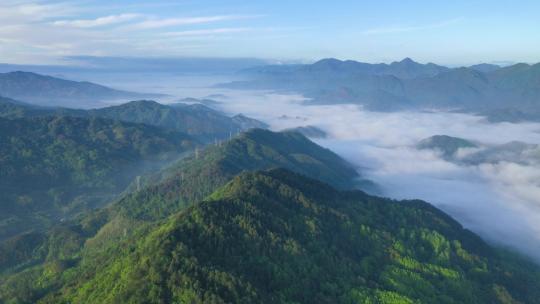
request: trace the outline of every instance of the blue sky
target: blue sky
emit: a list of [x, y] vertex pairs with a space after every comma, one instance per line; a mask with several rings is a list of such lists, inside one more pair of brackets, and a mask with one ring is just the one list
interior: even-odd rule
[[64, 57], [81, 55], [100, 56], [172, 57], [253, 57], [289, 61], [310, 61], [322, 58], [333, 57], [371, 62], [389, 62], [409, 57], [421, 62], [432, 62], [450, 65], [472, 64], [482, 62], [540, 62], [540, 1], [486, 1], [482, 0], [428, 1], [321, 1], [243, 0], [111, 1], [56, 1], [2, 0], [0, 4], [0, 61], [8, 63], [52, 64], [65, 62]]

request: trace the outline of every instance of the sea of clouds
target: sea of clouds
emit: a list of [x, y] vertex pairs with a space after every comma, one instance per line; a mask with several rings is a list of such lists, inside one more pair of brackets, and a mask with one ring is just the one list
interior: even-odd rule
[[326, 131], [328, 138], [312, 140], [332, 150], [356, 166], [363, 177], [374, 181], [380, 189], [380, 195], [398, 199], [421, 199], [429, 202], [451, 215], [465, 227], [479, 234], [489, 242], [517, 250], [540, 262], [540, 150], [526, 151], [501, 158], [496, 161], [457, 162], [445, 159], [437, 151], [416, 149], [415, 145], [421, 140], [434, 135], [448, 135], [472, 140], [483, 145], [480, 149], [458, 151], [457, 158], [464, 157], [479, 150], [516, 141], [532, 144], [540, 144], [540, 123], [490, 123], [480, 116], [459, 113], [437, 112], [402, 112], [386, 113], [365, 111], [359, 105], [309, 105], [301, 95], [286, 95], [269, 92], [229, 90], [211, 86], [224, 80], [220, 78], [170, 75], [166, 77], [142, 77], [137, 81], [122, 79], [110, 79], [110, 83], [122, 88], [171, 94], [168, 98], [160, 101], [166, 103], [174, 102], [183, 97], [202, 97], [216, 95], [221, 103], [217, 108], [231, 115], [241, 113], [268, 123], [271, 129], [276, 131], [301, 126], [314, 126]]
[[[244, 92], [227, 92], [228, 98], [222, 100], [221, 110], [231, 113], [242, 113], [268, 123], [274, 131], [301, 126], [316, 126], [328, 134], [327, 138], [313, 140], [337, 153], [355, 165], [364, 177], [377, 183], [383, 196], [399, 199], [423, 199], [440, 208], [455, 218], [467, 228], [478, 233], [492, 243], [516, 249], [540, 261], [540, 177], [539, 150], [527, 151], [514, 158], [468, 164], [445, 160], [438, 151], [416, 149], [415, 145], [422, 139], [435, 135], [448, 135], [473, 140], [487, 147], [499, 145], [514, 141], [536, 144], [540, 144], [540, 123], [490, 123], [481, 117], [462, 113], [430, 112], [405, 112], [385, 113], [364, 111], [359, 105], [306, 105], [304, 98], [296, 95], [283, 95], [261, 92]], [[467, 155], [468, 151], [459, 151], [458, 155]]]

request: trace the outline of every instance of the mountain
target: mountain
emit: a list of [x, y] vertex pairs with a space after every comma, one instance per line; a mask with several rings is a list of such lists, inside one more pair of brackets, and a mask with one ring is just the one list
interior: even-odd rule
[[0, 117], [11, 117], [18, 118], [26, 116], [30, 106], [21, 102], [8, 98], [0, 96]]
[[477, 148], [478, 145], [468, 140], [456, 137], [453, 137], [445, 135], [436, 135], [422, 140], [415, 146], [419, 149], [426, 149], [435, 150], [439, 152], [444, 158], [448, 159], [454, 157], [456, 153], [459, 149], [468, 148]]
[[411, 79], [425, 77], [432, 77], [449, 70], [449, 68], [431, 63], [423, 64], [418, 63], [409, 58], [406, 58], [401, 61], [392, 63], [388, 66], [386, 66], [384, 74], [391, 75], [401, 79]]
[[0, 95], [0, 117], [9, 119], [18, 118], [43, 117], [44, 116], [64, 116], [87, 117], [89, 116], [87, 110], [56, 107], [39, 106], [22, 102], [8, 98], [2, 97]]
[[448, 68], [431, 63], [423, 64], [418, 63], [407, 57], [401, 61], [388, 64], [370, 64], [351, 60], [343, 61], [332, 58], [326, 58], [309, 65], [280, 65], [257, 67], [244, 70], [243, 73], [250, 74], [273, 74], [277, 75], [281, 74], [300, 73], [335, 73], [335, 72], [360, 75], [366, 75], [379, 76], [383, 75], [392, 76], [405, 79], [413, 78], [434, 76], [442, 72], [449, 70]]
[[521, 63], [499, 69], [490, 74], [490, 78], [495, 82], [497, 86], [507, 89], [523, 89], [528, 88], [533, 89], [537, 89], [540, 84], [540, 63], [532, 65]]
[[410, 108], [414, 101], [408, 98], [406, 82], [416, 80], [420, 81], [450, 71], [448, 68], [431, 64], [419, 64], [408, 58], [391, 64], [371, 64], [353, 61], [342, 61], [330, 58], [321, 60], [312, 64], [300, 65], [259, 67], [246, 70], [242, 72], [245, 80], [221, 85], [229, 88], [252, 89], [271, 89], [288, 92], [299, 92], [312, 99], [313, 103], [331, 104], [336, 103], [362, 103], [370, 109], [385, 111]]
[[277, 133], [260, 129], [252, 129], [225, 143], [208, 147], [204, 151], [200, 151], [190, 158], [185, 159], [167, 169], [158, 176], [148, 181], [150, 185], [148, 189], [128, 195], [120, 200], [114, 207], [127, 216], [139, 219], [154, 219], [163, 218], [175, 212], [194, 201], [200, 200], [241, 172], [277, 168], [285, 168], [326, 182], [340, 189], [350, 189], [360, 187], [372, 188], [372, 183], [362, 179], [358, 172], [348, 163], [330, 150], [320, 147], [299, 133], [293, 132], [281, 132]]
[[464, 156], [455, 160], [456, 162], [463, 163], [470, 165], [477, 165], [485, 163], [495, 164], [507, 162], [520, 164], [526, 166], [536, 166], [540, 161], [540, 145], [536, 144], [530, 144], [518, 141], [514, 141], [503, 144], [486, 146], [482, 149], [473, 153]]
[[268, 128], [269, 126], [267, 124], [252, 118], [246, 116], [242, 114], [238, 114], [232, 117], [232, 121], [237, 124], [240, 128], [240, 130], [247, 130], [255, 128], [264, 129]]
[[[242, 134], [227, 142], [218, 145], [208, 146], [202, 151], [197, 150], [191, 157], [186, 157], [157, 174], [142, 176], [126, 190], [126, 194], [113, 204], [100, 211], [89, 213], [73, 223], [66, 221], [67, 228], [61, 231], [69, 231], [72, 239], [83, 241], [91, 237], [100, 240], [107, 240], [116, 238], [154, 221], [163, 219], [185, 208], [192, 203], [203, 199], [242, 171], [257, 170], [284, 167], [330, 183], [339, 188], [346, 189], [373, 184], [361, 179], [351, 165], [332, 152], [315, 144], [300, 134], [291, 132], [277, 133], [256, 129]], [[14, 262], [7, 264], [0, 263], [0, 270], [19, 264]], [[44, 257], [39, 254], [36, 258], [41, 261]], [[47, 236], [41, 236], [42, 239], [47, 240]], [[57, 239], [53, 234], [52, 238]]]
[[531, 113], [527, 115], [519, 115], [518, 119], [540, 119], [540, 65], [516, 64], [511, 66], [497, 68], [493, 66], [481, 65], [451, 69], [431, 64], [419, 64], [407, 58], [401, 61], [390, 64], [371, 64], [333, 59], [325, 59], [312, 64], [271, 66], [248, 69], [242, 73], [244, 80], [221, 85], [225, 87], [239, 89], [261, 89], [300, 93], [309, 98], [311, 103], [328, 104], [354, 103], [362, 105], [369, 110], [382, 111], [417, 110], [455, 110], [476, 114], [503, 113], [497, 119], [516, 119], [516, 115], [505, 115], [504, 111]]
[[90, 111], [88, 115], [93, 116], [102, 117], [130, 122], [142, 123], [189, 134], [197, 138], [202, 141], [211, 142], [224, 139], [245, 130], [256, 127], [267, 127], [265, 124], [250, 118], [243, 116], [228, 117], [221, 112], [217, 111], [201, 104], [189, 104], [179, 103], [168, 105], [161, 104], [154, 101], [144, 100], [130, 102], [116, 106], [108, 107]]
[[[475, 142], [460, 138], [443, 135], [436, 135], [422, 140], [415, 146], [419, 149], [428, 149], [437, 151], [445, 160], [453, 162], [460, 165], [471, 166], [477, 166], [483, 164], [488, 164], [509, 163], [520, 164], [524, 166], [536, 166], [540, 161], [540, 145], [527, 143], [518, 141], [514, 141], [503, 144], [486, 144]], [[455, 153], [461, 148], [474, 148], [461, 155]]]
[[[125, 230], [130, 231], [147, 223], [165, 218], [183, 209], [191, 203], [202, 199], [243, 171], [256, 170], [283, 167], [329, 182], [337, 187], [346, 189], [371, 184], [361, 180], [359, 175], [348, 163], [332, 152], [313, 143], [300, 134], [291, 132], [277, 133], [256, 129], [242, 134], [228, 142], [215, 146], [208, 146], [205, 150], [199, 151], [164, 170], [160, 173], [140, 178], [137, 185], [130, 187], [129, 192], [109, 207], [99, 212], [88, 215], [80, 220], [88, 224], [76, 222], [74, 230], [69, 227], [74, 239], [86, 239], [95, 234], [97, 239], [115, 239], [118, 235], [123, 236]], [[7, 266], [0, 263], [0, 271]], [[81, 232], [89, 229], [94, 232]], [[82, 228], [81, 225], [94, 228]]]
[[302, 126], [294, 128], [284, 130], [289, 131], [301, 133], [303, 135], [310, 138], [325, 138], [327, 137], [327, 133], [319, 128], [314, 126]]
[[490, 122], [493, 123], [508, 122], [513, 123], [517, 123], [529, 121], [536, 122], [540, 122], [540, 112], [530, 110], [526, 111], [520, 110], [513, 108], [497, 108], [497, 109], [482, 111], [477, 114], [484, 117]]
[[230, 117], [219, 111], [212, 109], [200, 104], [188, 104], [178, 103], [170, 105], [165, 105], [149, 100], [141, 100], [133, 101], [119, 105], [89, 110], [48, 107], [41, 107], [20, 103], [13, 100], [0, 98], [0, 117], [11, 118], [47, 116], [54, 116], [95, 117], [104, 118], [134, 123], [140, 123], [154, 126], [165, 129], [189, 134], [202, 142], [212, 142], [230, 137], [238, 132], [254, 128], [267, 128], [266, 124], [240, 114]]
[[[316, 145], [298, 133], [290, 132], [276, 133], [264, 130], [255, 129], [242, 134], [228, 142], [208, 147], [182, 160], [160, 173], [141, 178], [136, 186], [131, 188], [122, 198], [105, 208], [80, 215], [77, 219], [70, 219], [45, 232], [29, 232], [0, 243], [0, 286], [7, 280], [18, 286], [16, 293], [22, 292], [29, 297], [35, 297], [36, 287], [21, 287], [29, 277], [53, 264], [71, 267], [78, 263], [77, 258], [71, 261], [71, 256], [92, 255], [97, 252], [116, 251], [125, 239], [137, 238], [140, 233], [145, 233], [158, 222], [204, 198], [243, 171], [283, 167], [327, 181], [338, 187], [345, 189], [362, 185], [358, 173], [346, 162], [330, 151]], [[9, 284], [5, 285], [8, 289], [13, 286]]]
[[483, 63], [482, 64], [478, 64], [470, 66], [469, 68], [480, 72], [487, 73], [492, 72], [501, 68], [501, 66], [493, 64], [489, 64]]
[[22, 273], [17, 279], [27, 277], [25, 281], [9, 280], [0, 283], [0, 300], [41, 303], [540, 303], [540, 267], [511, 256], [502, 255], [444, 213], [422, 201], [396, 201], [370, 196], [358, 191], [340, 192], [321, 182], [281, 169], [266, 172], [242, 173], [210, 196], [132, 238], [123, 238], [115, 247], [83, 253], [80, 260], [49, 261], [46, 266]]
[[[152, 101], [135, 101], [123, 105], [92, 110], [38, 107], [3, 98], [0, 101], [0, 117], [7, 117], [2, 122], [0, 143], [6, 143], [0, 150], [1, 177], [0, 188], [2, 192], [4, 216], [0, 218], [1, 239], [26, 231], [46, 227], [65, 217], [69, 217], [85, 209], [94, 208], [110, 201], [118, 194], [137, 176], [158, 169], [184, 151], [192, 149], [201, 142], [212, 142], [230, 137], [240, 131], [266, 125], [242, 115], [230, 117], [201, 105], [177, 104], [169, 107]], [[65, 138], [65, 133], [59, 132], [65, 129], [74, 137]]]
[[207, 98], [200, 99], [196, 98], [192, 98], [188, 97], [189, 98], [184, 98], [178, 101], [178, 103], [187, 104], [185, 103], [189, 104], [198, 103], [212, 108], [222, 103], [213, 99]]
[[156, 94], [143, 94], [117, 90], [89, 82], [80, 82], [61, 79], [29, 72], [16, 71], [16, 72], [0, 73], [0, 95], [38, 105], [77, 107], [93, 107], [101, 105], [102, 102], [114, 100], [143, 98], [146, 97], [156, 97]]
[[470, 69], [462, 67], [435, 76], [431, 78], [416, 79], [404, 84], [407, 97], [413, 103], [414, 107], [420, 108], [424, 107], [434, 109], [454, 109], [458, 110], [463, 109], [484, 109], [487, 96], [491, 94], [489, 79], [483, 73]]
[[162, 130], [151, 126], [114, 121], [98, 118], [88, 118], [61, 116], [46, 116], [14, 119], [0, 118], [0, 239], [28, 230], [43, 227], [84, 210], [99, 207], [119, 194], [136, 176], [159, 168], [165, 163], [174, 160], [184, 152], [194, 147], [195, 143], [191, 137], [181, 133]]

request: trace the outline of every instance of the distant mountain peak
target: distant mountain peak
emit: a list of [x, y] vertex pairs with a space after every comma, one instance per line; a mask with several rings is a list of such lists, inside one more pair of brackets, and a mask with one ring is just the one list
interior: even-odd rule
[[340, 60], [335, 58], [327, 58], [318, 61], [313, 64], [312, 66], [316, 67], [329, 68], [336, 68], [340, 66], [344, 62]]
[[128, 99], [163, 96], [160, 94], [155, 94], [139, 93], [124, 91], [85, 81], [74, 81], [31, 72], [15, 71], [16, 72], [0, 73], [0, 95], [37, 105], [48, 106], [81, 107], [98, 107], [105, 102]]
[[446, 135], [435, 135], [422, 140], [417, 144], [416, 148], [423, 150], [436, 150], [440, 152], [444, 158], [449, 158], [453, 156], [459, 149], [466, 148], [475, 148], [479, 146], [472, 141], [458, 137], [454, 137]]
[[408, 67], [423, 66], [423, 64], [421, 64], [415, 61], [408, 57], [406, 57], [400, 61], [396, 61], [391, 63], [390, 66], [403, 66]]
[[163, 105], [153, 100], [141, 99], [142, 100], [137, 100], [131, 101], [121, 105], [122, 106], [130, 106], [134, 105], [147, 106], [163, 106]]
[[2, 74], [6, 75], [10, 75], [16, 77], [35, 78], [46, 79], [50, 79], [54, 78], [54, 77], [47, 75], [43, 75], [32, 72], [22, 71], [19, 70], [15, 71], [5, 73]]
[[400, 61], [400, 63], [410, 64], [414, 64], [418, 63], [416, 62], [415, 61], [408, 57], [405, 58]]
[[497, 70], [501, 68], [501, 66], [493, 64], [481, 63], [482, 64], [478, 64], [470, 66], [469, 68], [479, 72], [488, 73]]
[[315, 64], [326, 64], [339, 63], [343, 62], [341, 60], [334, 58], [324, 58], [314, 63]]

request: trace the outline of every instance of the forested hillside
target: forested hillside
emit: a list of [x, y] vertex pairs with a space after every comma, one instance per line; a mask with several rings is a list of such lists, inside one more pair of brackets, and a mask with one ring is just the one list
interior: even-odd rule
[[318, 146], [296, 132], [276, 133], [256, 128], [230, 141], [199, 150], [160, 173], [140, 180], [142, 189], [131, 188], [132, 192], [106, 208], [84, 213], [76, 219], [59, 224], [45, 232], [28, 232], [0, 244], [0, 300], [12, 303], [326, 303], [540, 303], [540, 268], [522, 258], [493, 248], [441, 211], [422, 201], [394, 201], [369, 195], [363, 192], [335, 190], [356, 188], [360, 177], [350, 165], [330, 151]]
[[185, 133], [202, 142], [212, 142], [229, 138], [241, 132], [254, 128], [267, 128], [266, 124], [240, 114], [230, 117], [221, 112], [199, 104], [189, 104], [179, 103], [168, 105], [149, 100], [137, 100], [118, 105], [89, 110], [67, 108], [41, 107], [23, 103], [7, 98], [0, 97], [0, 117], [9, 118], [15, 118], [58, 115], [81, 117], [96, 117], [134, 123], [140, 123], [155, 126], [163, 129]]
[[[273, 170], [268, 172], [243, 173], [202, 201], [195, 204], [133, 238], [128, 238], [104, 251], [91, 251], [80, 256], [82, 260], [72, 270], [68, 264], [50, 264], [38, 271], [30, 272], [28, 281], [15, 286], [11, 280], [4, 283], [0, 295], [6, 299], [17, 294], [12, 290], [41, 281], [41, 290], [26, 300], [47, 303], [329, 303], [539, 303], [540, 272], [537, 267], [510, 257], [504, 257], [442, 212], [421, 201], [393, 201], [367, 195], [362, 192], [340, 192], [325, 184], [285, 170]], [[20, 295], [30, 297], [31, 292]]]
[[261, 170], [282, 167], [327, 182], [339, 188], [350, 189], [355, 187], [372, 186], [369, 181], [362, 180], [356, 170], [348, 163], [332, 152], [317, 145], [299, 133], [293, 132], [285, 132], [277, 133], [260, 129], [253, 129], [229, 141], [217, 146], [212, 146], [203, 151], [198, 152], [189, 159], [185, 159], [165, 170], [160, 174], [149, 179], [150, 186], [142, 191], [132, 193], [119, 201], [113, 208], [119, 209], [123, 214], [140, 219], [158, 219], [170, 215], [191, 202], [203, 199], [207, 195], [243, 171]]
[[50, 116], [14, 119], [0, 119], [0, 232], [1, 238], [26, 230], [40, 227], [70, 214], [97, 207], [111, 199], [125, 188], [130, 181], [138, 175], [160, 167], [164, 163], [174, 160], [183, 152], [193, 148], [196, 143], [188, 136], [181, 133], [161, 130], [151, 126], [126, 123], [97, 118], [63, 117]]
[[123, 121], [143, 123], [181, 132], [194, 136], [203, 141], [212, 142], [217, 139], [220, 140], [230, 137], [242, 131], [252, 128], [266, 127], [264, 124], [255, 120], [241, 120], [237, 118], [231, 118], [218, 111], [209, 108], [200, 104], [186, 104], [180, 103], [169, 105], [164, 105], [154, 101], [144, 100], [139, 100], [115, 106], [98, 109], [89, 112], [89, 115], [114, 119]]
[[77, 219], [67, 221], [44, 233], [30, 233], [11, 239], [0, 246], [0, 272], [4, 271], [4, 278], [23, 285], [10, 290], [18, 294], [23, 293], [32, 298], [41, 287], [34, 286], [28, 280], [51, 264], [71, 265], [83, 255], [91, 254], [95, 251], [107, 251], [116, 252], [119, 243], [134, 238], [167, 217], [184, 209], [195, 202], [200, 201], [243, 171], [285, 167], [330, 182], [337, 187], [346, 188], [358, 186], [358, 173], [347, 163], [329, 150], [320, 147], [296, 132], [274, 133], [266, 130], [254, 129], [228, 142], [195, 152], [192, 156], [181, 161], [159, 174], [140, 180], [141, 190], [131, 187], [132, 193], [127, 194], [117, 202], [106, 208], [83, 214]]
[[0, 73], [0, 95], [19, 100], [23, 100], [30, 103], [46, 106], [65, 106], [70, 107], [79, 106], [89, 106], [94, 107], [106, 101], [161, 96], [160, 94], [153, 94], [137, 93], [113, 89], [108, 87], [88, 82], [73, 81], [30, 72], [18, 71], [4, 73]]

